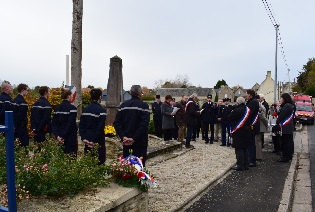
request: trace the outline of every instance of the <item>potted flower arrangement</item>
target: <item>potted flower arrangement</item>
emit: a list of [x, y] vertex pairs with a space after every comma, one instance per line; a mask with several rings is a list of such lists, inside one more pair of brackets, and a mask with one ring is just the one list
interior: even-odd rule
[[105, 136], [109, 137], [113, 137], [117, 135], [114, 127], [110, 125], [106, 125], [104, 129]]

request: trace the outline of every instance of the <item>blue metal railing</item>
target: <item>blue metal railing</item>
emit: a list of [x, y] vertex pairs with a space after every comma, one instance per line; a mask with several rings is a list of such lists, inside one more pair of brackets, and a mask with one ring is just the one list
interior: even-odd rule
[[13, 117], [13, 113], [12, 111], [8, 111], [6, 112], [5, 113], [5, 126], [0, 126], [0, 132], [5, 132], [6, 152], [6, 171], [7, 181], [8, 203], [8, 208], [0, 206], [0, 212], [16, 212], [17, 210], [16, 195], [15, 174], [15, 170], [14, 151], [14, 132]]

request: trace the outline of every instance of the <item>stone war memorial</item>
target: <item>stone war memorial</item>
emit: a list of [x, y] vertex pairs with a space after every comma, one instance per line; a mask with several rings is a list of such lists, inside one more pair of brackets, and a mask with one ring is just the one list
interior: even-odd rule
[[112, 125], [114, 121], [117, 111], [123, 99], [123, 85], [122, 64], [122, 59], [116, 55], [110, 59], [110, 66], [108, 82], [107, 87], [107, 93], [106, 106], [107, 114], [106, 121], [106, 125]]

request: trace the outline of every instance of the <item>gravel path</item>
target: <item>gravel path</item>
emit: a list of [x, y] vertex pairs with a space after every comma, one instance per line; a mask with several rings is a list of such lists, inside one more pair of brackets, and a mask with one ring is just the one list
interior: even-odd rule
[[[234, 150], [233, 148], [225, 147], [221, 147], [219, 142], [210, 145], [201, 140], [197, 140], [197, 142], [191, 142], [196, 148], [188, 151], [184, 148], [181, 150], [168, 154], [156, 157], [148, 160], [147, 166], [150, 172], [154, 174], [155, 178], [158, 182], [158, 188], [150, 189], [149, 192], [149, 210], [153, 212], [156, 211], [170, 211], [174, 210], [178, 207], [185, 201], [202, 189], [219, 176], [223, 175], [229, 167], [233, 166], [236, 162]], [[172, 157], [177, 154], [178, 156], [174, 158]]]

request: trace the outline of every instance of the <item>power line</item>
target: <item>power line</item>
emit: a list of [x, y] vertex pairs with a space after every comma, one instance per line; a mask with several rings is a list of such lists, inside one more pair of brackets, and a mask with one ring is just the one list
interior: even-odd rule
[[270, 3], [267, 2], [267, 0], [262, 0], [263, 3], [266, 11], [270, 20], [274, 27], [278, 29], [278, 35], [277, 33], [278, 39], [277, 41], [280, 47], [281, 55], [282, 53], [282, 58], [286, 67], [288, 71], [287, 76], [288, 74], [289, 82], [290, 80], [289, 71], [290, 71], [286, 58], [286, 56], [284, 50], [283, 43], [282, 41], [279, 26], [281, 25], [276, 21], [275, 17], [277, 17], [274, 15], [275, 13]]

